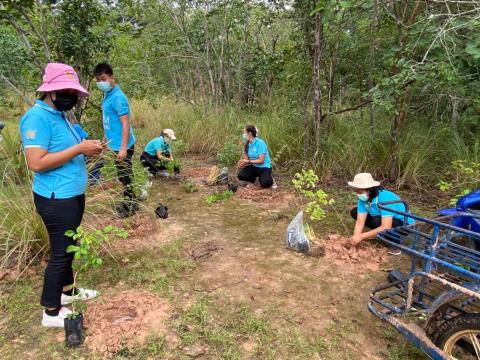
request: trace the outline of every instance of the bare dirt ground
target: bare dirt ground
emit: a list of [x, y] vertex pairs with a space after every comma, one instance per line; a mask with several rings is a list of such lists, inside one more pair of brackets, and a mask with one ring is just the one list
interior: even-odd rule
[[293, 200], [294, 196], [290, 190], [289, 192], [286, 188], [270, 189], [264, 189], [259, 186], [253, 185], [254, 186], [239, 187], [235, 195], [240, 199], [255, 203], [258, 207], [267, 207], [271, 209], [275, 208], [279, 209], [287, 207], [290, 203]]
[[113, 296], [107, 294], [99, 301], [94, 302], [88, 309], [89, 316], [85, 320], [86, 336], [87, 334], [85, 345], [88, 349], [106, 356], [111, 356], [126, 346], [130, 348], [144, 343], [152, 330], [159, 334], [167, 334], [166, 322], [171, 313], [171, 305], [165, 300], [159, 298], [147, 291], [132, 291], [127, 290]]
[[346, 269], [351, 269], [353, 273], [359, 270], [364, 270], [379, 271], [382, 265], [388, 263], [387, 253], [387, 249], [383, 246], [372, 241], [365, 241], [356, 246], [351, 246], [350, 242], [348, 237], [342, 236], [336, 234], [332, 234], [320, 239], [316, 239], [314, 244], [309, 251], [309, 255], [320, 258], [324, 257], [337, 265], [342, 266]]
[[[207, 205], [202, 198], [212, 190], [201, 184], [197, 193], [187, 194], [179, 183], [156, 178], [150, 196], [142, 205], [142, 211], [124, 223], [105, 217], [101, 221], [119, 226], [127, 224], [130, 237], [113, 244], [111, 250], [116, 259], [106, 259], [105, 266], [87, 275], [80, 281], [101, 291], [102, 296], [90, 302], [85, 314], [87, 340], [80, 349], [69, 350], [63, 344], [64, 338], [61, 330], [41, 328], [40, 323], [41, 311], [37, 303], [41, 285], [41, 272], [12, 287], [0, 289], [1, 308], [7, 312], [0, 316], [0, 358], [24, 358], [143, 359], [423, 359], [423, 355], [405, 343], [402, 337], [368, 313], [366, 306], [370, 290], [386, 280], [385, 270], [395, 267], [402, 259], [387, 257], [385, 248], [368, 242], [356, 249], [346, 247], [344, 224], [333, 213], [314, 230], [318, 235], [311, 256], [288, 250], [284, 247], [285, 230], [290, 220], [298, 210], [295, 206], [295, 195], [284, 185], [274, 191], [255, 188], [240, 188], [235, 197], [220, 204]], [[159, 201], [169, 206], [170, 219], [162, 220], [151, 217], [151, 211]], [[200, 180], [209, 174], [210, 166], [197, 164], [183, 173]]]

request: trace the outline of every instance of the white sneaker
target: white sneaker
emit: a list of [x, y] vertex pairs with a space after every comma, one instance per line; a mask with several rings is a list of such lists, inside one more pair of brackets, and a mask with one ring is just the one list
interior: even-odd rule
[[278, 188], [278, 186], [274, 178], [273, 180], [272, 189], [274, 190]]
[[72, 313], [72, 311], [66, 307], [62, 307], [59, 312], [58, 316], [53, 316], [47, 315], [45, 311], [43, 312], [42, 325], [42, 326], [47, 327], [53, 327], [64, 328], [64, 320], [68, 315]]
[[159, 171], [158, 174], [159, 176], [164, 177], [169, 177], [170, 175], [168, 171], [164, 170], [163, 171]]
[[61, 298], [61, 304], [63, 305], [67, 305], [72, 303], [75, 301], [80, 300], [84, 301], [92, 299], [98, 296], [99, 295], [97, 291], [88, 289], [81, 288], [77, 288], [77, 294], [70, 296], [62, 293]]

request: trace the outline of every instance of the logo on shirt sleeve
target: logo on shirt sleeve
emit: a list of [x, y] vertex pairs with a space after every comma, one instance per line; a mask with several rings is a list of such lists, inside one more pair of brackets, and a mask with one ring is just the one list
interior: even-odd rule
[[26, 139], [30, 140], [34, 140], [36, 137], [37, 130], [27, 130], [25, 134]]

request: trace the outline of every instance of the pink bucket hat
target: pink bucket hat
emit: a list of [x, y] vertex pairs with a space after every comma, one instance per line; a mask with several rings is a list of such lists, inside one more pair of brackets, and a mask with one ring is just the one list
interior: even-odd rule
[[48, 63], [44, 71], [43, 80], [42, 84], [37, 90], [37, 92], [47, 92], [59, 90], [72, 89], [77, 91], [78, 96], [85, 97], [89, 96], [89, 94], [80, 84], [79, 79], [74, 69], [70, 66], [65, 64], [59, 63]]

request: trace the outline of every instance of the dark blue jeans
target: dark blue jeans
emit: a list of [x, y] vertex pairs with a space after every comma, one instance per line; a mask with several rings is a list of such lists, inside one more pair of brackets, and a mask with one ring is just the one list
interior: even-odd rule
[[73, 255], [66, 252], [67, 246], [76, 244], [73, 239], [65, 235], [66, 230], [76, 230], [81, 223], [85, 207], [85, 197], [83, 194], [75, 197], [64, 199], [47, 198], [34, 193], [34, 200], [35, 206], [47, 229], [49, 237], [50, 249], [50, 257], [44, 275], [44, 282], [40, 305], [49, 308], [55, 308], [61, 306], [61, 296], [63, 287], [73, 284], [74, 279], [72, 267]]

